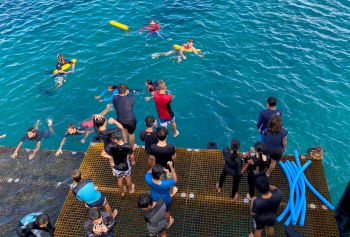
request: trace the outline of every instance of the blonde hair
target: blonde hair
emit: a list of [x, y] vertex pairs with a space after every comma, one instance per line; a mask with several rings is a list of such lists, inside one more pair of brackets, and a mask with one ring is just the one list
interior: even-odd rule
[[158, 88], [161, 90], [165, 90], [166, 89], [166, 85], [164, 81], [163, 80], [159, 80], [158, 83]]

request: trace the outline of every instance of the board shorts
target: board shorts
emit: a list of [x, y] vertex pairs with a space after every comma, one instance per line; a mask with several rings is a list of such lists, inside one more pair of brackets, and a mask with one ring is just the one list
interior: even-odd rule
[[282, 158], [283, 150], [282, 148], [265, 148], [265, 154], [269, 156], [270, 156], [270, 158], [276, 161], [278, 161]]
[[166, 120], [160, 120], [160, 125], [163, 127], [167, 128], [168, 125], [173, 121], [175, 121], [175, 114], [170, 118], [172, 119]]
[[94, 208], [101, 207], [105, 205], [107, 201], [106, 197], [103, 195], [101, 195], [100, 199], [90, 204], [86, 204], [91, 208]]
[[127, 169], [129, 170], [123, 171], [118, 170], [114, 168], [112, 168], [113, 175], [114, 174], [118, 179], [121, 178], [126, 177], [130, 177], [131, 175], [131, 167], [129, 159], [127, 159], [127, 163], [129, 168]]
[[268, 227], [273, 227], [276, 221], [276, 215], [274, 214], [265, 214], [267, 215], [263, 215], [259, 216], [257, 215], [253, 217], [253, 227], [258, 230], [262, 230], [263, 229], [267, 226]]
[[81, 123], [81, 129], [83, 130], [92, 129], [94, 127], [94, 123], [92, 119], [90, 120], [86, 120], [82, 122]]
[[136, 118], [135, 120], [127, 121], [119, 121], [118, 119], [119, 124], [120, 122], [125, 130], [126, 128], [129, 134], [133, 134], [136, 128], [136, 122], [137, 124]]

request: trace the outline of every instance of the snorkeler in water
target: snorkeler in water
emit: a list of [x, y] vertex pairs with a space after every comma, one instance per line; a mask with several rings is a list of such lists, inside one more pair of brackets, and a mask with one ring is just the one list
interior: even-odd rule
[[107, 104], [106, 108], [99, 114], [97, 116], [96, 114], [91, 117], [91, 119], [81, 122], [80, 126], [78, 127], [77, 127], [73, 124], [72, 123], [67, 126], [67, 131], [64, 135], [64, 136], [56, 153], [54, 154], [57, 156], [61, 154], [62, 154], [62, 148], [65, 143], [67, 138], [71, 136], [79, 135], [83, 135], [83, 138], [81, 139], [81, 143], [85, 143], [86, 139], [94, 129], [94, 124], [93, 119], [104, 116], [113, 109], [113, 108], [112, 104]]
[[158, 90], [158, 82], [156, 81], [153, 82], [152, 80], [147, 80], [145, 83], [146, 88], [147, 86], [147, 91], [152, 94], [155, 90]]
[[188, 58], [184, 55], [184, 51], [187, 50], [192, 50], [197, 56], [202, 57], [204, 56], [198, 52], [196, 48], [195, 48], [193, 44], [193, 40], [191, 39], [189, 39], [186, 43], [181, 46], [180, 50], [176, 50], [176, 49], [166, 52], [160, 53], [156, 53], [151, 55], [152, 58], [155, 59], [161, 56], [167, 56], [176, 53], [178, 54], [177, 61], [179, 64], [184, 58], [184, 60]]
[[[96, 97], [94, 98], [99, 100], [99, 102], [108, 101], [112, 101], [113, 96], [119, 93], [118, 88], [118, 86], [114, 85], [109, 85], [108, 88], [103, 90], [100, 94], [101, 95], [95, 96]], [[108, 92], [112, 92], [112, 95], [108, 97], [104, 97], [104, 95]]]
[[140, 29], [140, 35], [146, 28], [148, 31], [144, 38], [145, 38], [146, 42], [148, 40], [150, 36], [154, 35], [162, 39], [166, 40], [165, 36], [164, 36], [160, 30], [160, 25], [158, 24], [153, 20], [152, 19], [148, 25]]
[[[63, 55], [59, 54], [58, 53], [57, 58], [58, 62], [56, 66], [56, 70], [57, 69], [59, 74], [65, 74], [69, 73], [74, 72], [75, 67], [75, 63], [73, 61], [67, 60], [65, 59]], [[66, 71], [62, 70], [62, 66], [66, 65], [64, 64], [70, 64], [72, 68], [70, 71]]]
[[19, 149], [26, 140], [36, 141], [37, 143], [36, 147], [34, 148], [32, 153], [29, 156], [29, 160], [32, 160], [36, 154], [39, 150], [41, 145], [41, 141], [42, 139], [50, 137], [54, 132], [52, 125], [53, 123], [52, 119], [47, 119], [48, 130], [39, 130], [39, 125], [40, 121], [39, 119], [34, 127], [35, 128], [29, 128], [26, 134], [24, 135], [19, 143], [16, 148], [14, 152], [11, 156], [12, 158], [16, 158], [18, 154]]

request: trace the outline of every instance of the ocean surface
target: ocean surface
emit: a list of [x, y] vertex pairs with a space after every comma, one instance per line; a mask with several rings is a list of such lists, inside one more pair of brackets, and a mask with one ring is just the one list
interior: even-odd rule
[[[350, 2], [343, 0], [335, 1], [331, 0], [243, 1], [222, 0], [166, 1], [132, 1], [96, 0], [86, 1], [20, 0], [16, 1], [4, 0], [0, 2], [0, 69], [0, 134], [6, 133], [7, 137], [0, 140], [0, 145], [15, 146], [28, 129], [40, 118], [45, 129], [48, 116], [54, 120], [55, 135], [43, 141], [42, 149], [57, 149], [68, 123], [77, 123], [102, 110], [107, 102], [98, 102], [94, 97], [110, 84], [128, 83], [129, 87], [137, 90], [134, 110], [138, 121], [136, 135], [144, 128], [144, 118], [148, 115], [157, 115], [153, 101], [145, 102], [144, 97], [148, 96], [144, 84], [146, 80], [165, 80], [169, 89], [175, 96], [172, 104], [180, 134], [176, 139], [170, 137], [168, 141], [178, 147], [205, 148], [208, 142], [215, 141], [220, 148], [227, 146], [232, 138], [239, 138], [242, 143], [241, 151], [248, 150], [258, 138], [256, 124], [259, 113], [265, 106], [267, 96], [275, 96], [278, 100], [278, 108], [282, 110], [284, 127], [289, 130], [287, 153], [291, 154], [295, 148], [301, 153], [316, 145], [322, 145], [325, 151], [324, 166], [333, 204], [337, 203], [350, 177], [349, 133], [350, 109]], [[202, 49], [204, 57], [200, 58], [191, 53], [180, 65], [172, 56], [151, 59], [151, 53], [170, 51], [173, 44], [184, 44], [189, 37], [194, 40], [195, 47]], [[52, 90], [55, 78], [50, 75], [56, 64], [57, 53], [63, 54], [67, 59], [78, 58], [75, 72], [67, 75], [66, 83], [56, 91]], [[164, 40], [154, 37], [147, 42], [139, 33], [139, 29], [148, 23], [151, 18], [161, 24], [163, 34], [173, 40]], [[89, 144], [80, 144], [77, 138], [65, 145], [64, 149], [84, 151]], [[109, 24], [109, 20], [114, 20], [130, 26], [130, 31], [126, 32]], [[41, 165], [34, 160], [28, 167]], [[27, 142], [24, 147], [32, 148], [34, 144]], [[116, 117], [113, 110], [108, 116]], [[53, 165], [52, 169], [62, 168]]]

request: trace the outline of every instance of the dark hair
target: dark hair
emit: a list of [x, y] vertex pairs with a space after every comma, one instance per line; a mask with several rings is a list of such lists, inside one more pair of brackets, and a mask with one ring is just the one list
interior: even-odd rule
[[269, 182], [266, 176], [258, 176], [255, 181], [255, 185], [257, 189], [261, 194], [265, 194], [269, 192]]
[[109, 135], [111, 139], [115, 139], [119, 141], [119, 140], [123, 139], [122, 138], [121, 134], [117, 131], [114, 132]]
[[259, 141], [254, 144], [255, 151], [259, 154], [259, 158], [262, 159], [262, 157], [264, 150], [264, 144], [261, 142]]
[[142, 193], [144, 194], [141, 194], [138, 200], [138, 204], [139, 208], [146, 208], [153, 204], [151, 203], [153, 202], [150, 194], [146, 193]]
[[32, 127], [30, 128], [26, 131], [36, 133], [36, 129]]
[[153, 84], [152, 80], [146, 80], [146, 83], [149, 85], [153, 85]]
[[93, 118], [93, 122], [95, 126], [99, 128], [100, 127], [104, 125], [106, 121], [105, 117], [104, 117], [100, 119]]
[[232, 152], [233, 150], [233, 153], [231, 157], [233, 159], [235, 159], [237, 156], [238, 155], [237, 152], [240, 147], [240, 141], [238, 139], [234, 139], [231, 141], [230, 148]]
[[91, 209], [90, 210], [89, 215], [89, 219], [92, 221], [99, 219], [101, 216], [100, 211], [97, 209], [93, 208]]
[[81, 173], [79, 169], [75, 169], [73, 170], [71, 175], [74, 181], [79, 182], [81, 181], [82, 177], [81, 178]]
[[38, 225], [42, 225], [48, 223], [50, 220], [48, 215], [46, 214], [41, 214], [36, 217], [36, 222]]
[[77, 127], [73, 124], [71, 123], [66, 127], [69, 128], [75, 129]]
[[159, 180], [163, 173], [163, 168], [164, 170], [163, 166], [162, 166], [159, 164], [155, 164], [152, 169], [152, 177], [157, 180]]
[[145, 119], [145, 123], [147, 127], [152, 127], [155, 121], [155, 118], [152, 116], [147, 116]]
[[276, 134], [280, 132], [281, 132], [282, 128], [282, 121], [281, 116], [280, 116], [277, 114], [273, 114], [268, 122], [267, 126], [268, 132], [269, 130], [272, 134]]
[[126, 93], [126, 92], [128, 88], [126, 84], [122, 83], [120, 85], [119, 83], [118, 89], [119, 93], [123, 94]]
[[164, 141], [167, 137], [168, 136], [168, 132], [167, 128], [163, 127], [159, 127], [157, 130], [157, 137], [160, 141]]
[[189, 44], [190, 43], [193, 43], [193, 39], [188, 39]]
[[267, 102], [269, 105], [270, 106], [276, 106], [277, 102], [276, 98], [271, 96], [272, 97], [268, 97]]
[[118, 86], [114, 85], [110, 85], [107, 87], [111, 87], [112, 90], [118, 89]]

